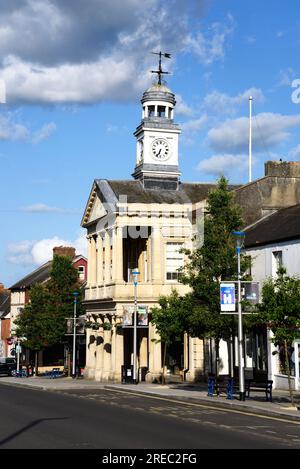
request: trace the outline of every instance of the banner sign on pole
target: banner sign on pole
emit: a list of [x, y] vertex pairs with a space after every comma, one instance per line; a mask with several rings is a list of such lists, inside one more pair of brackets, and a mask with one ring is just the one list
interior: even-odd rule
[[235, 284], [233, 283], [221, 283], [220, 286], [220, 297], [221, 311], [224, 312], [232, 312], [236, 311], [235, 289]]
[[[137, 327], [148, 327], [148, 306], [141, 305], [137, 305]], [[133, 327], [134, 307], [134, 305], [124, 305], [123, 308], [123, 327]]]

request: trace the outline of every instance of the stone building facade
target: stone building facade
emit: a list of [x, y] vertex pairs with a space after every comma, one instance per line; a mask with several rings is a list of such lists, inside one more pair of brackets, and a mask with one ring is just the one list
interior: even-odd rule
[[[180, 181], [178, 150], [180, 130], [174, 119], [176, 101], [173, 93], [166, 86], [157, 84], [145, 91], [142, 97], [142, 119], [134, 134], [136, 138], [136, 163], [132, 180], [118, 180], [94, 179], [81, 224], [87, 230], [88, 250], [88, 275], [85, 293], [85, 305], [88, 322], [85, 376], [100, 381], [121, 381], [121, 367], [133, 364], [133, 330], [125, 324], [134, 307], [134, 288], [132, 272], [138, 268], [138, 304], [144, 312], [148, 312], [149, 325], [138, 328], [137, 353], [138, 368], [147, 370], [146, 380], [155, 381], [162, 375], [162, 346], [151, 322], [151, 308], [157, 305], [160, 295], [169, 295], [174, 287], [182, 295], [188, 292], [188, 287], [178, 283], [178, 268], [182, 266], [185, 260], [179, 248], [193, 248], [193, 238], [197, 231], [197, 218], [203, 211], [209, 191], [214, 188], [216, 184], [184, 183]], [[264, 177], [249, 184], [229, 187], [235, 192], [236, 201], [241, 205], [246, 227], [281, 208], [300, 203], [300, 163], [266, 162]], [[201, 340], [185, 336], [177, 350], [169, 357], [168, 368], [170, 372], [179, 374], [192, 381], [205, 372], [204, 345]]]
[[[216, 185], [181, 183], [178, 159], [178, 138], [180, 130], [174, 119], [175, 96], [166, 86], [156, 84], [144, 93], [142, 99], [142, 120], [135, 133], [137, 141], [136, 164], [132, 180], [115, 181], [100, 179], [94, 181], [82, 220], [82, 226], [87, 229], [88, 247], [88, 277], [85, 292], [85, 304], [89, 327], [87, 331], [86, 376], [101, 381], [121, 381], [121, 366], [133, 364], [133, 337], [132, 328], [124, 327], [124, 319], [134, 308], [134, 289], [132, 273], [137, 268], [139, 272], [138, 287], [138, 307], [148, 314], [148, 326], [138, 328], [137, 353], [138, 368], [147, 369], [146, 380], [152, 381], [160, 378], [162, 371], [162, 347], [151, 321], [151, 308], [157, 304], [160, 295], [169, 295], [175, 287], [181, 296], [188, 291], [188, 287], [178, 283], [178, 268], [184, 264], [184, 258], [180, 248], [192, 248], [196, 214], [201, 214], [208, 192]], [[183, 337], [179, 353], [173, 350], [173, 356], [169, 358], [169, 369], [176, 374], [185, 374], [191, 381], [203, 368], [203, 348], [201, 340]]]

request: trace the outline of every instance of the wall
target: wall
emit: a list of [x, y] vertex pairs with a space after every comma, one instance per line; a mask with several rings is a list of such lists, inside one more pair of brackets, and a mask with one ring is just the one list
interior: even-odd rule
[[287, 270], [288, 275], [300, 275], [300, 240], [294, 240], [285, 242], [270, 244], [270, 245], [254, 248], [248, 248], [245, 252], [253, 258], [253, 265], [251, 270], [253, 279], [255, 281], [260, 281], [260, 288], [264, 280], [272, 275], [272, 253], [275, 251], [282, 251], [282, 257], [283, 265]]

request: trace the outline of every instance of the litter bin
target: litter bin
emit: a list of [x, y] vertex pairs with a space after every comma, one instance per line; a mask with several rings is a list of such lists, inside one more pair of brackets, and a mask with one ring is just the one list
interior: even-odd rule
[[133, 365], [122, 365], [121, 369], [122, 383], [133, 383]]
[[139, 370], [139, 381], [141, 381], [141, 382], [146, 380], [146, 375], [148, 371], [148, 367], [144, 366], [145, 367], [140, 367]]

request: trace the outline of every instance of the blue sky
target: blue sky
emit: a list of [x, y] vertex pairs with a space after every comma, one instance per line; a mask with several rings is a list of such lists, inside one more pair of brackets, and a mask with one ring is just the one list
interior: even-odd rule
[[183, 126], [180, 141], [180, 164], [183, 181], [215, 181], [222, 172], [233, 182], [246, 182], [248, 177], [247, 162], [248, 128], [248, 97], [253, 94], [253, 177], [263, 177], [264, 163], [268, 159], [300, 160], [300, 104], [292, 97], [294, 80], [300, 79], [298, 60], [300, 45], [300, 10], [298, 0], [265, 0], [213, 0], [209, 1], [109, 0], [0, 0], [0, 58], [0, 78], [6, 87], [6, 103], [0, 105], [0, 157], [1, 179], [0, 281], [8, 286], [49, 258], [53, 245], [70, 243], [83, 253], [85, 244], [84, 233], [80, 228], [81, 217], [94, 178], [130, 179], [135, 163], [135, 140], [133, 133], [141, 118], [140, 96], [153, 80], [149, 72], [156, 64], [151, 51], [160, 49], [172, 53], [173, 59], [163, 64], [172, 73], [166, 81], [177, 97], [175, 120]]

